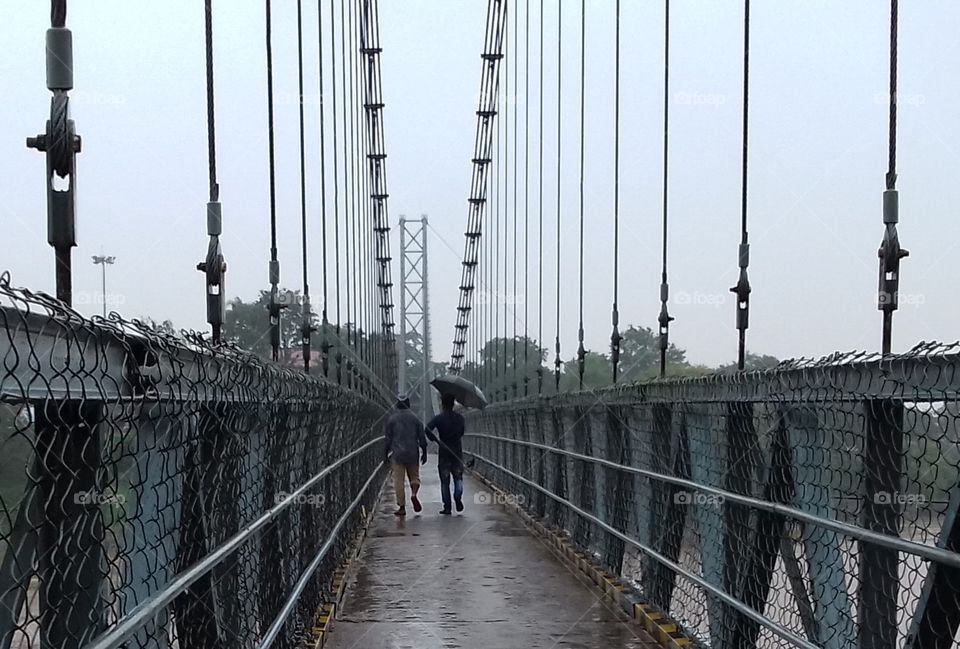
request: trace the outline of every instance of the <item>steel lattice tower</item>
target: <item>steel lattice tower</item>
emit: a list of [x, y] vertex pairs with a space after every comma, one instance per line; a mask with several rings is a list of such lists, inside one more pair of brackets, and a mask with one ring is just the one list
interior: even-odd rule
[[399, 391], [409, 396], [412, 408], [426, 423], [432, 415], [433, 411], [429, 381], [432, 377], [430, 357], [429, 305], [427, 279], [428, 258], [427, 249], [427, 216], [423, 215], [418, 219], [400, 218], [400, 314], [401, 336], [398, 342], [399, 360]]

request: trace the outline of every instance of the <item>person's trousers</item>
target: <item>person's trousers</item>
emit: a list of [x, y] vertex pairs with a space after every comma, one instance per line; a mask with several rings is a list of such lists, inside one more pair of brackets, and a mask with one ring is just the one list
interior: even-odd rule
[[450, 482], [453, 477], [454, 491], [453, 498], [457, 501], [462, 500], [463, 488], [463, 467], [461, 462], [454, 460], [450, 461], [441, 459], [438, 463], [438, 469], [441, 485], [441, 493], [444, 509], [451, 510]]
[[415, 463], [409, 464], [404, 464], [392, 463], [394, 484], [396, 496], [396, 502], [399, 507], [404, 507], [406, 501], [405, 480], [409, 479], [412, 495], [416, 496], [420, 486], [419, 464]]

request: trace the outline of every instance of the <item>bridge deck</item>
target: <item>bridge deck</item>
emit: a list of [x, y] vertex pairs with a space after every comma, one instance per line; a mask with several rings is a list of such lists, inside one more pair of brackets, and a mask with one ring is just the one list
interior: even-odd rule
[[408, 503], [406, 520], [399, 520], [391, 513], [395, 510], [392, 480], [388, 483], [346, 592], [343, 603], [325, 647], [336, 649], [359, 649], [367, 647], [426, 649], [513, 649], [621, 647], [638, 648], [657, 646], [641, 628], [628, 622], [622, 613], [560, 563], [538, 539], [529, 533], [516, 515], [497, 504], [475, 504], [475, 494], [484, 489], [480, 483], [466, 477], [463, 515], [440, 516], [439, 482], [433, 461], [423, 469], [421, 496], [425, 510], [414, 516]]

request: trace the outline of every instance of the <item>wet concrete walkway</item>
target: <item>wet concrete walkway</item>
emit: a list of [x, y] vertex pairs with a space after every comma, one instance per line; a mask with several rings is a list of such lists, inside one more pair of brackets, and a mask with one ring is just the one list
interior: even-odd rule
[[326, 649], [475, 649], [644, 648], [657, 646], [642, 629], [626, 620], [622, 613], [557, 560], [543, 544], [526, 529], [515, 514], [477, 495], [488, 491], [483, 485], [467, 477], [464, 496], [465, 512], [451, 516], [438, 515], [441, 505], [434, 456], [422, 472], [423, 484], [420, 494], [425, 510], [416, 516], [408, 502], [406, 520], [394, 517], [395, 496], [389, 479], [359, 558], [355, 563], [343, 602], [325, 645]]

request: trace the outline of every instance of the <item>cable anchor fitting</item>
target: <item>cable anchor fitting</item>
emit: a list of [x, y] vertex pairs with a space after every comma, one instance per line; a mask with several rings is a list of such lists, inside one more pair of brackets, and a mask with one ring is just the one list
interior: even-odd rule
[[885, 226], [884, 236], [878, 251], [879, 267], [878, 309], [886, 313], [898, 310], [899, 277], [900, 259], [909, 256], [909, 252], [900, 246], [897, 228], [898, 218], [898, 194], [896, 189], [889, 189], [884, 191], [883, 198], [883, 218]]
[[[76, 154], [81, 152], [81, 139], [76, 133], [74, 120], [70, 119], [68, 91], [73, 88], [72, 34], [68, 28], [60, 27], [46, 30], [46, 79], [48, 89], [53, 93], [50, 106], [50, 118], [47, 122], [45, 133], [26, 139], [26, 146], [46, 154], [47, 170], [48, 244], [58, 249], [76, 247], [75, 197], [76, 193]], [[57, 181], [56, 177], [64, 179], [65, 183]]]
[[736, 328], [741, 331], [748, 329], [749, 323], [749, 297], [751, 292], [751, 288], [748, 276], [749, 254], [749, 243], [741, 243], [738, 250], [739, 254], [739, 266], [740, 270], [738, 283], [729, 290], [737, 296], [737, 309]]

